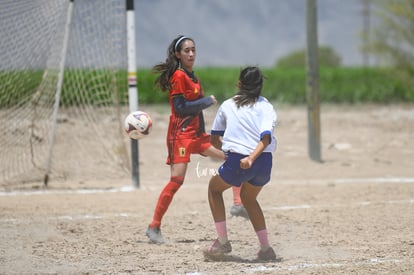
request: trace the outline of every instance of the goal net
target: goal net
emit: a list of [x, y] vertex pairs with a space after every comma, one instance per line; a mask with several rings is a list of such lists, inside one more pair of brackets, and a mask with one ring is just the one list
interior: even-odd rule
[[129, 141], [123, 132], [122, 122], [128, 110], [127, 68], [126, 8], [123, 0], [30, 0], [1, 0], [0, 6], [0, 124], [3, 128], [0, 132], [0, 184], [4, 186], [9, 184], [29, 182], [43, 182], [46, 175], [50, 175], [51, 181], [72, 181], [77, 182], [125, 177], [130, 171], [128, 151]]

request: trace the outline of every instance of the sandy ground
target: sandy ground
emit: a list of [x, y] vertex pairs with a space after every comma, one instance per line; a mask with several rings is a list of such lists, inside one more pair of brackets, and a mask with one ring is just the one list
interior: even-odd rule
[[[153, 116], [154, 126], [151, 136], [140, 141], [140, 187], [133, 189], [129, 174], [118, 180], [51, 183], [48, 189], [33, 185], [0, 191], [0, 274], [7, 274], [293, 274], [414, 274], [414, 115], [414, 105], [368, 106], [342, 106], [330, 105], [321, 107], [321, 141], [322, 163], [309, 160], [307, 145], [307, 116], [305, 107], [281, 106], [277, 108], [279, 123], [277, 130], [279, 148], [274, 157], [274, 168], [271, 182], [265, 187], [259, 197], [267, 222], [270, 240], [279, 258], [280, 262], [262, 263], [255, 260], [259, 245], [250, 222], [242, 218], [228, 217], [229, 236], [233, 246], [233, 253], [223, 262], [204, 261], [202, 250], [216, 237], [207, 199], [207, 185], [210, 177], [220, 163], [200, 156], [193, 156], [184, 186], [176, 195], [163, 221], [162, 231], [168, 243], [161, 245], [150, 244], [144, 234], [151, 217], [159, 193], [169, 178], [169, 167], [164, 164], [166, 155], [164, 143], [168, 114], [162, 107], [150, 106], [142, 107]], [[206, 111], [207, 122], [211, 122], [215, 112], [214, 108]], [[230, 191], [225, 194], [228, 213], [232, 197]]]

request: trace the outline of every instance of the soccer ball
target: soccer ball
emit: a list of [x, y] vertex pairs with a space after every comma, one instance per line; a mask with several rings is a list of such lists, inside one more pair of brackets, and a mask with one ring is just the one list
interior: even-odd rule
[[141, 111], [134, 111], [129, 114], [125, 119], [124, 128], [129, 137], [136, 140], [146, 137], [150, 132], [152, 127], [152, 120], [148, 113]]

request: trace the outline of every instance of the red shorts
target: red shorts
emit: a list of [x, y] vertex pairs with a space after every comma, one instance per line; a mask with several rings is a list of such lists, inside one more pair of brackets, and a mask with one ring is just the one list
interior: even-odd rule
[[168, 156], [166, 162], [167, 164], [180, 163], [186, 163], [190, 162], [190, 154], [199, 154], [207, 150], [211, 146], [210, 139], [210, 135], [204, 133], [199, 137], [184, 139], [167, 140]]

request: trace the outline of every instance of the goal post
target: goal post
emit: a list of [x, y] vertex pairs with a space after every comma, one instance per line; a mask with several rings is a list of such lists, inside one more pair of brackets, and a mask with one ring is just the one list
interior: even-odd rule
[[[128, 146], [130, 142], [123, 129], [123, 120], [129, 112], [128, 100], [129, 96], [129, 65], [128, 60], [127, 41], [127, 1], [113, 0], [58, 0], [48, 1], [40, 0], [22, 1], [0, 1], [0, 117], [2, 128], [0, 135], [0, 185], [29, 182], [68, 181], [80, 184], [89, 181], [100, 182], [116, 179], [122, 179], [131, 172], [131, 152]], [[65, 31], [66, 26], [71, 27]]]
[[321, 156], [320, 119], [319, 96], [319, 76], [318, 53], [317, 24], [317, 0], [307, 0], [306, 5], [306, 20], [307, 40], [306, 71], [307, 75], [306, 86], [306, 92], [308, 115], [308, 150], [309, 156], [313, 161], [321, 162]]
[[[130, 112], [137, 111], [138, 109], [138, 96], [136, 67], [135, 34], [135, 21], [134, 0], [126, 0], [127, 24], [127, 35], [128, 67], [128, 87], [129, 109]], [[132, 182], [135, 187], [140, 187], [139, 176], [139, 145], [137, 140], [131, 139], [131, 170]]]
[[48, 155], [47, 158], [45, 170], [46, 170], [44, 180], [44, 185], [46, 186], [48, 185], [50, 169], [51, 169], [52, 151], [55, 138], [57, 118], [60, 102], [64, 73], [65, 62], [66, 58], [69, 38], [70, 32], [70, 26], [72, 17], [73, 5], [74, 0], [70, 0], [69, 3], [66, 19], [66, 22], [64, 30], [64, 35], [61, 55], [59, 66], [59, 70], [56, 90], [53, 108], [51, 127], [50, 131]]

